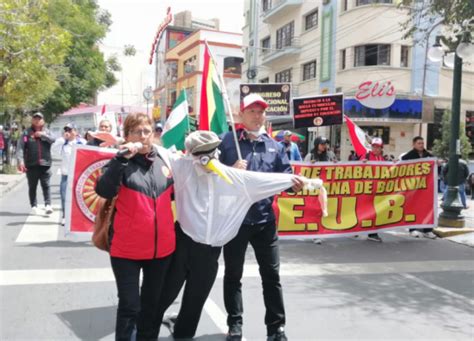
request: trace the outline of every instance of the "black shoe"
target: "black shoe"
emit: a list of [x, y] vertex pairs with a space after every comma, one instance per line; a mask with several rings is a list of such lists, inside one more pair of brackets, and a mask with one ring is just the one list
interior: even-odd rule
[[277, 330], [275, 334], [268, 336], [267, 337], [267, 341], [288, 341], [288, 339], [286, 336], [283, 325], [282, 327], [281, 325]]
[[165, 316], [165, 317], [162, 322], [162, 324], [166, 326], [169, 330], [172, 335], [174, 334], [174, 327], [177, 321], [178, 314], [172, 314], [171, 315]]
[[226, 337], [226, 341], [238, 341], [242, 340], [242, 329], [240, 325], [236, 325], [229, 327], [228, 333]]
[[369, 234], [367, 240], [372, 241], [378, 242], [382, 242], [382, 240], [378, 234]]

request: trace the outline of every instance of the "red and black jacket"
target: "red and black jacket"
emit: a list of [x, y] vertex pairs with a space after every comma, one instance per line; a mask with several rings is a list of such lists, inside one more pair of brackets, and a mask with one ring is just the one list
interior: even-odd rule
[[51, 150], [51, 145], [54, 143], [55, 139], [47, 129], [44, 128], [41, 130], [47, 134], [39, 138], [34, 137], [35, 129], [31, 127], [26, 130], [23, 133], [17, 144], [17, 157], [20, 161], [24, 161], [25, 166], [28, 168], [38, 166], [44, 166], [49, 167], [52, 165]]
[[129, 160], [121, 157], [115, 157], [105, 166], [103, 174], [98, 180], [96, 187], [96, 191], [101, 197], [110, 198], [117, 196], [110, 234], [111, 240], [110, 253], [112, 257], [140, 260], [160, 258], [170, 255], [175, 249], [175, 233], [171, 202], [173, 187], [173, 182], [169, 168], [155, 149], [148, 155], [137, 154]]

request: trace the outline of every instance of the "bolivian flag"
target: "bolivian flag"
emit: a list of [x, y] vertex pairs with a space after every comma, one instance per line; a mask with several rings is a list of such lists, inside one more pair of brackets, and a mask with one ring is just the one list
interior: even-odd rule
[[204, 59], [201, 92], [200, 114], [199, 129], [202, 130], [209, 130], [214, 132], [218, 135], [228, 131], [224, 103], [221, 88], [219, 87], [218, 74], [206, 43], [204, 53]]

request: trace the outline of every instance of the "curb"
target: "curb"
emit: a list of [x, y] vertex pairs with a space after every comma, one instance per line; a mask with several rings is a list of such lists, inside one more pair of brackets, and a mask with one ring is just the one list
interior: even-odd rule
[[433, 230], [433, 231], [438, 237], [443, 238], [451, 237], [460, 235], [468, 233], [472, 233], [474, 232], [474, 228], [469, 227], [459, 228], [450, 228], [438, 227]]
[[[8, 180], [7, 183], [8, 184], [2, 185], [0, 187], [0, 195], [2, 195], [2, 196], [9, 192], [14, 188], [27, 177], [26, 176], [25, 174], [21, 174], [18, 176], [16, 176], [16, 178], [12, 180]], [[7, 178], [10, 175], [4, 175], [1, 180], [3, 180], [3, 177]]]

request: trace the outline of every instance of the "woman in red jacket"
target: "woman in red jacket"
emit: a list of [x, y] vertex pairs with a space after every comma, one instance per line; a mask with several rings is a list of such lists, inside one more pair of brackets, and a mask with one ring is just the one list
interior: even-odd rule
[[[165, 151], [153, 145], [153, 122], [146, 114], [129, 114], [124, 123], [124, 131], [126, 142], [120, 149], [127, 148], [130, 152], [123, 156], [116, 156], [105, 166], [103, 174], [99, 179], [96, 186], [96, 193], [105, 198], [117, 197], [110, 232], [110, 249], [111, 263], [117, 286], [119, 299], [116, 323], [116, 340], [130, 340], [136, 329], [137, 340], [157, 339], [158, 327], [155, 322], [157, 307], [162, 288], [164, 278], [168, 268], [171, 256], [175, 249], [175, 232], [171, 206], [172, 180]], [[139, 280], [141, 271], [143, 271], [143, 280], [140, 296]], [[142, 147], [138, 149], [137, 142], [141, 143]]]

